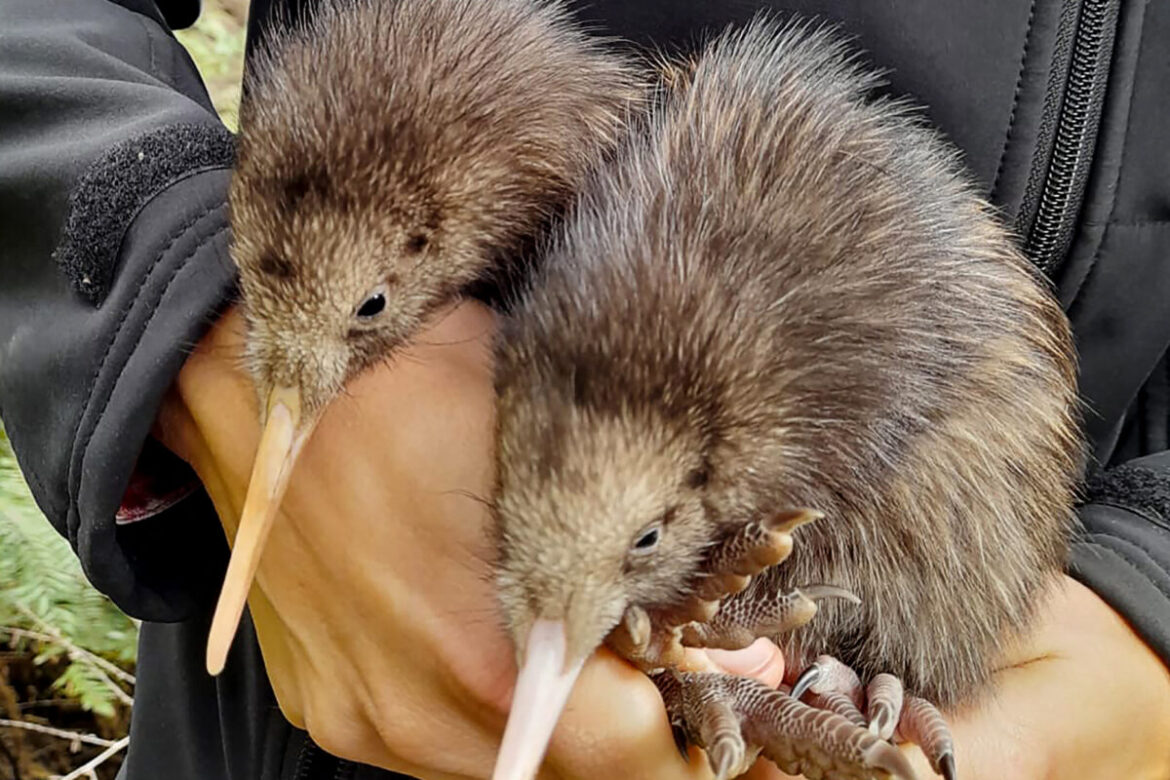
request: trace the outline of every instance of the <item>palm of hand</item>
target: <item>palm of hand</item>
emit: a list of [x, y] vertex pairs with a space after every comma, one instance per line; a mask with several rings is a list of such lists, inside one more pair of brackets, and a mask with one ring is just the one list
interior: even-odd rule
[[[960, 778], [1019, 778], [1026, 780], [1045, 778], [1142, 778], [1160, 780], [1170, 777], [1170, 671], [1121, 618], [1091, 590], [1066, 576], [1038, 614], [1035, 632], [1009, 651], [995, 680], [996, 688], [984, 702], [954, 717], [953, 724]], [[934, 777], [916, 748], [910, 752], [920, 777]]]

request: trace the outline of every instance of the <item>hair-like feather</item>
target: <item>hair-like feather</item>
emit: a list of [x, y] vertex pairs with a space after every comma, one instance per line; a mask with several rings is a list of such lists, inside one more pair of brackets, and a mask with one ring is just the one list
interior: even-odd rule
[[[281, 29], [249, 65], [236, 170], [230, 198], [234, 245], [249, 326], [248, 361], [262, 391], [275, 384], [299, 388], [309, 409], [318, 408], [354, 374], [398, 348], [416, 332], [425, 317], [471, 283], [502, 270], [571, 196], [585, 173], [618, 140], [629, 106], [643, 94], [633, 65], [578, 29], [561, 4], [545, 0], [327, 0], [318, 4], [303, 25]], [[386, 300], [384, 313], [366, 322], [355, 315], [364, 300], [379, 290]]]
[[[1065, 559], [1081, 451], [1076, 414], [1074, 358], [1066, 319], [989, 207], [971, 188], [955, 152], [899, 102], [868, 99], [876, 78], [853, 61], [843, 43], [824, 30], [759, 22], [718, 38], [694, 62], [673, 69], [658, 102], [606, 166], [589, 179], [536, 280], [506, 322], [499, 342], [498, 575], [507, 621], [516, 630], [539, 618], [599, 614], [593, 636], [627, 604], [664, 605], [683, 598], [705, 548], [735, 524], [802, 505], [824, 511], [826, 518], [797, 532], [795, 553], [726, 606], [811, 582], [841, 585], [862, 597], [862, 606], [828, 603], [808, 626], [778, 639], [795, 669], [828, 651], [868, 676], [883, 671], [900, 675], [911, 691], [945, 705], [976, 693], [1003, 643], [1025, 626]], [[663, 529], [655, 555], [631, 557], [631, 540], [654, 521]]]

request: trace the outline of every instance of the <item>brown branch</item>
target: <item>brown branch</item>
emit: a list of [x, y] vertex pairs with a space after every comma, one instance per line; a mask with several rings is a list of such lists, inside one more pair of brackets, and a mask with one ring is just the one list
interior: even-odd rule
[[58, 630], [47, 624], [23, 605], [18, 603], [17, 608], [27, 617], [43, 628], [43, 632], [7, 626], [0, 626], [0, 630], [8, 633], [14, 638], [25, 637], [39, 641], [58, 644], [64, 647], [72, 659], [74, 653], [94, 665], [108, 674], [130, 685], [136, 685], [136, 677], [116, 665], [89, 651], [76, 645], [69, 640]]
[[113, 741], [101, 738], [96, 735], [59, 729], [30, 722], [5, 719], [0, 719], [0, 728], [6, 728], [21, 729], [44, 734], [68, 740], [75, 743], [82, 743], [104, 747], [109, 747], [117, 743]]
[[103, 763], [128, 745], [129, 741], [129, 737], [125, 737], [110, 745], [107, 749], [90, 761], [66, 775], [62, 776], [54, 776], [53, 780], [77, 780], [86, 775], [94, 776], [94, 770]]
[[[45, 640], [58, 644], [65, 648], [66, 654], [71, 662], [82, 663], [88, 666], [105, 684], [118, 700], [127, 706], [133, 706], [133, 698], [118, 685], [104, 669], [103, 665], [112, 666], [109, 662], [75, 645], [63, 636], [58, 633], [51, 635], [45, 635]], [[32, 613], [28, 613], [31, 618], [37, 621], [40, 626], [48, 631], [56, 631], [52, 627], [39, 620]], [[21, 629], [15, 629], [27, 635], [31, 633]], [[4, 626], [5, 631], [10, 633], [14, 630]], [[19, 603], [17, 607], [23, 611], [23, 607]]]

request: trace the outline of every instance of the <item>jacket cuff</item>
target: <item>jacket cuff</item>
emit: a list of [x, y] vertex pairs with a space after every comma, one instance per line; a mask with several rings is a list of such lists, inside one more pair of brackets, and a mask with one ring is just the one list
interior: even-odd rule
[[67, 533], [90, 580], [127, 612], [148, 621], [182, 620], [212, 598], [226, 557], [226, 544], [215, 514], [202, 491], [170, 507], [147, 522], [118, 525], [115, 520], [132, 475], [147, 440], [163, 398], [186, 357], [234, 293], [235, 268], [228, 254], [229, 236], [226, 197], [231, 172], [226, 168], [203, 167], [172, 183], [141, 206], [121, 238], [116, 272], [100, 309], [110, 323], [102, 329], [100, 361], [74, 437], [69, 462]]
[[1091, 588], [1130, 623], [1147, 644], [1170, 666], [1170, 452], [1133, 461], [1105, 472], [1092, 480], [1087, 487], [1091, 502], [1082, 507], [1080, 514], [1085, 533], [1074, 545], [1070, 563], [1070, 574]]

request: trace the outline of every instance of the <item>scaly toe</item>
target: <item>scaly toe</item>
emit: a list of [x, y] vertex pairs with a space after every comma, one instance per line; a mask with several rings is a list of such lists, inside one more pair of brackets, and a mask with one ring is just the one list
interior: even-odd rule
[[[742, 577], [750, 577], [784, 560], [791, 552], [793, 545], [792, 532], [800, 526], [824, 517], [819, 511], [806, 508], [798, 508], [783, 511], [763, 521], [754, 521], [747, 523], [717, 545], [709, 555], [704, 569], [711, 577], [732, 574]], [[746, 586], [746, 582], [736, 581], [729, 582], [741, 588]]]
[[880, 673], [871, 680], [866, 689], [868, 724], [870, 731], [884, 740], [888, 740], [893, 736], [901, 716], [904, 698], [902, 682], [892, 674]]

